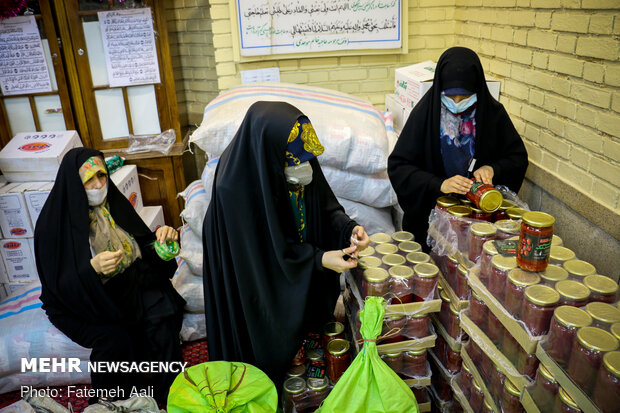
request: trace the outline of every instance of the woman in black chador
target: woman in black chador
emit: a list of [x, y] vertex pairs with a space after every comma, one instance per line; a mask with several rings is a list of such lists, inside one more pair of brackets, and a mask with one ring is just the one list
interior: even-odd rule
[[298, 109], [284, 102], [258, 102], [250, 107], [237, 133], [221, 157], [216, 171], [211, 200], [203, 225], [205, 310], [210, 360], [246, 361], [265, 371], [276, 383], [280, 382], [301, 344], [305, 333], [310, 330], [319, 331], [331, 317], [340, 291], [338, 273], [356, 266], [356, 260], [345, 260], [345, 253], [353, 255], [368, 245], [369, 239], [365, 231], [347, 216], [328, 185], [316, 157], [324, 151], [310, 122]]
[[490, 95], [479, 58], [472, 50], [461, 47], [454, 47], [445, 51], [438, 61], [432, 86], [413, 109], [388, 160], [388, 174], [404, 213], [403, 229], [414, 233], [416, 239], [428, 250], [426, 243], [429, 215], [438, 197], [446, 193], [466, 194], [473, 182], [468, 176], [468, 170], [472, 171], [474, 180], [495, 185], [505, 185], [517, 193], [524, 178], [528, 163], [527, 152], [504, 107]]
[[[175, 272], [176, 264], [174, 260], [162, 261], [152, 247], [154, 241], [174, 240], [179, 237], [175, 229], [166, 226], [159, 228], [156, 233], [151, 232], [128, 201], [111, 181], [101, 152], [86, 148], [76, 148], [69, 151], [62, 160], [54, 185], [38, 219], [35, 231], [35, 256], [42, 287], [41, 301], [50, 321], [61, 331], [81, 346], [92, 349], [91, 361], [137, 362], [144, 361], [182, 361], [179, 336], [184, 302], [173, 288], [169, 280]], [[153, 385], [155, 399], [164, 403], [175, 374], [109, 373], [91, 372], [92, 389], [124, 389], [118, 398], [129, 398], [134, 385], [138, 390]], [[95, 396], [89, 402], [97, 401]]]

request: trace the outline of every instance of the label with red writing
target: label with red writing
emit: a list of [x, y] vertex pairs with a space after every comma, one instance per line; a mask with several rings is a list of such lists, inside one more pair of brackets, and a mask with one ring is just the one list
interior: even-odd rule
[[481, 187], [488, 186], [482, 182], [474, 182], [471, 187], [470, 190], [472, 193], [476, 194], [477, 192]]
[[538, 236], [524, 232], [520, 238], [519, 253], [520, 256], [526, 259], [536, 261], [543, 261], [548, 259], [551, 246], [551, 236]]

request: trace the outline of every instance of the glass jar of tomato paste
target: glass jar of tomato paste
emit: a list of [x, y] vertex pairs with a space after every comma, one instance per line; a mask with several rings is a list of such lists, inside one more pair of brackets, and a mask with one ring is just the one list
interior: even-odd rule
[[449, 313], [447, 319], [447, 323], [445, 326], [447, 332], [449, 336], [456, 340], [459, 340], [461, 336], [461, 332], [459, 318], [459, 312], [457, 308], [454, 304], [451, 304], [449, 308]]
[[504, 299], [506, 282], [509, 271], [517, 267], [517, 262], [515, 257], [506, 257], [501, 255], [497, 255], [492, 258], [492, 271], [488, 286], [489, 290], [499, 302], [503, 303]]
[[525, 288], [525, 297], [522, 308], [522, 320], [525, 324], [531, 335], [538, 336], [546, 334], [548, 331], [553, 313], [558, 304], [560, 297], [559, 293], [550, 287], [541, 285], [535, 285]]
[[326, 323], [323, 329], [322, 345], [323, 349], [326, 349], [330, 341], [337, 339], [344, 339], [344, 325], [337, 321], [335, 321]]
[[559, 390], [559, 385], [551, 373], [543, 364], [539, 364], [539, 365], [536, 375], [534, 387], [531, 392], [532, 398], [540, 409], [540, 411], [547, 412], [551, 411], [553, 407], [555, 398]]
[[520, 401], [520, 392], [517, 387], [510, 382], [510, 380], [506, 379], [504, 385], [504, 390], [502, 398], [502, 413], [521, 413], [525, 411]]
[[417, 314], [407, 315], [406, 319], [405, 330], [405, 335], [408, 339], [421, 338], [425, 337], [429, 335], [429, 324], [430, 318], [428, 314], [416, 313]]
[[427, 375], [427, 348], [409, 351], [404, 352], [403, 357], [403, 372], [405, 376], [412, 377], [422, 377]]
[[469, 243], [469, 251], [468, 258], [473, 262], [477, 262], [481, 255], [484, 243], [495, 238], [497, 231], [496, 227], [489, 223], [474, 223], [470, 226]]
[[398, 244], [398, 254], [403, 256], [406, 258], [408, 254], [415, 252], [420, 252], [421, 250], [421, 245], [418, 243], [414, 241], [403, 241]]
[[572, 398], [565, 390], [565, 389], [560, 387], [556, 399], [554, 408], [553, 412], [564, 413], [580, 413], [582, 412], [578, 405]]
[[490, 369], [489, 385], [488, 389], [490, 394], [494, 397], [499, 397], [502, 393], [504, 385], [506, 379], [504, 374], [501, 370], [498, 364], [494, 363], [493, 368]]
[[561, 246], [556, 246], [552, 245], [550, 249], [549, 258], [549, 264], [562, 266], [565, 262], [576, 259], [575, 253], [571, 250], [565, 247]]
[[376, 233], [369, 236], [370, 240], [370, 245], [374, 247], [375, 247], [380, 244], [387, 243], [391, 243], [392, 239], [390, 235], [386, 233]]
[[537, 272], [545, 270], [548, 263], [551, 240], [553, 233], [554, 217], [543, 212], [532, 211], [523, 214], [522, 218], [521, 229], [517, 251], [517, 263], [523, 270]]
[[496, 239], [501, 240], [505, 240], [511, 238], [515, 236], [519, 236], [520, 232], [520, 222], [508, 219], [497, 221], [494, 224], [497, 229]]
[[590, 302], [585, 307], [585, 311], [592, 317], [593, 321], [593, 326], [602, 328], [606, 330], [610, 330], [610, 327], [615, 323], [620, 322], [620, 309], [610, 304], [598, 302]]
[[471, 218], [476, 220], [490, 222], [488, 223], [492, 223], [493, 213], [489, 212], [485, 212], [473, 205], [469, 207], [473, 210], [472, 211]]
[[516, 220], [521, 220], [523, 215], [527, 212], [528, 212], [526, 209], [518, 207], [514, 207], [506, 210], [507, 216], [508, 214], [509, 219]]
[[556, 283], [564, 280], [568, 279], [568, 273], [563, 267], [552, 265], [554, 266], [549, 266], [542, 272], [538, 273], [541, 278], [541, 284], [547, 285], [551, 287], [555, 287]]
[[390, 277], [389, 286], [392, 298], [391, 300], [391, 304], [396, 304], [409, 303], [413, 301], [414, 275], [413, 269], [404, 265], [397, 265], [392, 267], [388, 270]]
[[505, 329], [501, 323], [499, 319], [492, 311], [488, 311], [488, 316], [487, 329], [486, 333], [490, 340], [497, 346], [501, 345], [504, 335], [504, 331]]
[[394, 266], [399, 266], [404, 265], [406, 261], [404, 257], [400, 255], [396, 254], [387, 254], [382, 257], [382, 268], [383, 268], [389, 271], [390, 268]]
[[493, 213], [493, 222], [510, 219], [506, 211], [510, 208], [514, 208], [516, 205], [511, 201], [504, 199], [501, 204], [499, 209]]
[[385, 243], [381, 244], [378, 244], [375, 248], [375, 256], [381, 259], [386, 255], [390, 254], [394, 254], [398, 252], [398, 246], [394, 244], [390, 243]]
[[478, 412], [482, 410], [484, 402], [484, 394], [481, 386], [479, 382], [474, 378], [471, 391], [471, 395], [469, 399], [471, 409], [475, 412]]
[[602, 365], [599, 369], [598, 377], [593, 392], [593, 402], [599, 407], [603, 413], [608, 413], [617, 412], [620, 405], [620, 351], [607, 352], [603, 357], [603, 361]]
[[487, 328], [488, 308], [486, 304], [473, 289], [470, 296], [469, 305], [469, 317], [475, 325], [477, 325], [484, 333]]
[[379, 268], [370, 268], [365, 270], [363, 274], [364, 278], [363, 283], [363, 292], [364, 298], [368, 296], [373, 296], [386, 297], [389, 289], [389, 273], [385, 269]]
[[397, 244], [401, 242], [408, 241], [412, 241], [414, 240], [414, 236], [411, 232], [405, 231], [397, 231], [392, 234], [392, 240]]
[[284, 389], [284, 409], [285, 413], [300, 412], [306, 413], [310, 411], [308, 408], [307, 391], [306, 381], [304, 379], [297, 377], [291, 377], [285, 381], [283, 385]]
[[456, 288], [457, 280], [458, 267], [459, 265], [457, 259], [453, 255], [448, 255], [446, 260], [444, 260], [444, 275], [447, 282], [453, 290]]
[[584, 278], [584, 284], [591, 290], [590, 301], [595, 302], [601, 302], [611, 304], [615, 302], [617, 297], [618, 285], [617, 283], [608, 277], [600, 275], [589, 275]]
[[486, 286], [488, 287], [488, 281], [491, 277], [492, 267], [491, 261], [494, 256], [498, 255], [498, 252], [492, 240], [483, 243], [483, 249], [481, 255], [481, 262], [479, 276], [480, 281]]
[[334, 383], [336, 383], [351, 363], [350, 352], [350, 345], [348, 341], [343, 339], [335, 339], [330, 341], [326, 348], [327, 354], [326, 360], [327, 362], [327, 374], [330, 380]]
[[416, 252], [411, 252], [406, 255], [407, 265], [412, 266], [410, 267], [415, 267], [415, 265], [425, 263], [429, 263], [430, 261], [430, 256], [426, 253], [419, 251], [414, 251]]
[[441, 300], [441, 306], [440, 311], [438, 315], [438, 319], [443, 326], [448, 326], [448, 318], [450, 313], [451, 299], [448, 294], [446, 290], [442, 290], [439, 296]]
[[490, 213], [494, 212], [499, 209], [503, 201], [503, 197], [501, 193], [491, 185], [480, 182], [474, 182], [469, 190], [466, 194], [466, 197], [477, 207], [485, 212]]
[[433, 299], [435, 296], [435, 292], [438, 280], [439, 269], [433, 264], [427, 263], [416, 264], [414, 268], [414, 301], [424, 301]]
[[460, 349], [456, 350], [452, 350], [452, 349], [446, 346], [446, 362], [445, 366], [449, 373], [453, 375], [460, 371], [462, 362], [462, 358], [460, 353]]
[[554, 234], [552, 238], [552, 246], [563, 246], [563, 242], [562, 238], [555, 234]]
[[470, 369], [467, 363], [462, 363], [462, 368], [460, 373], [460, 377], [458, 383], [466, 398], [469, 398], [472, 389], [473, 383], [473, 377]]
[[457, 238], [458, 248], [461, 251], [467, 251], [467, 246], [468, 230], [470, 223], [465, 219], [463, 219], [471, 216], [472, 212], [471, 208], [462, 205], [458, 205], [449, 208], [447, 213], [451, 214], [448, 217], [451, 227], [456, 234]]
[[569, 278], [574, 280], [581, 281], [587, 276], [596, 274], [596, 268], [591, 264], [585, 261], [581, 260], [571, 260], [563, 263], [563, 268], [567, 270], [569, 274]]
[[505, 287], [506, 293], [505, 292], [504, 306], [511, 315], [518, 319], [521, 317], [521, 314], [523, 299], [525, 288], [539, 283], [540, 279], [539, 274], [525, 271], [519, 268], [510, 270]]
[[312, 378], [308, 379], [307, 384], [308, 407], [311, 412], [315, 411], [327, 397], [329, 393], [329, 382], [326, 376], [322, 378]]
[[437, 209], [447, 212], [448, 208], [461, 204], [457, 198], [450, 196], [442, 196], [438, 198], [437, 197], [436, 204]]
[[405, 332], [406, 318], [404, 314], [391, 314], [393, 315], [386, 316], [384, 320], [384, 327], [382, 333], [383, 336], [389, 335], [388, 337], [384, 338], [383, 343], [388, 343], [399, 342], [405, 340]]
[[535, 354], [530, 354], [526, 353], [523, 349], [519, 347], [518, 358], [516, 367], [520, 374], [524, 375], [533, 380], [535, 377], [536, 371], [539, 365], [539, 360]]
[[572, 344], [574, 340], [578, 329], [592, 324], [592, 317], [585, 311], [579, 308], [568, 306], [560, 306], [555, 311], [551, 323], [545, 347], [546, 351], [550, 357], [563, 367], [565, 367], [569, 361]]
[[395, 372], [402, 378], [401, 374], [403, 367], [403, 352], [395, 352], [393, 353], [381, 354], [381, 359]]
[[454, 287], [454, 291], [458, 298], [462, 300], [467, 300], [469, 297], [469, 293], [470, 289], [467, 281], [468, 269], [462, 265], [458, 265], [457, 270], [456, 284]]
[[559, 305], [568, 305], [576, 307], [581, 307], [585, 305], [589, 302], [590, 290], [583, 284], [577, 281], [571, 280], [565, 280], [556, 283], [555, 288], [560, 295], [560, 300]]

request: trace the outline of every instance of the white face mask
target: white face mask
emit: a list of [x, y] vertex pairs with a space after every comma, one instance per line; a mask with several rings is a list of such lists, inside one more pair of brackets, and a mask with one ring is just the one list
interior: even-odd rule
[[309, 161], [297, 165], [284, 167], [285, 176], [288, 183], [301, 185], [305, 186], [311, 183], [312, 179], [312, 168]]
[[104, 186], [98, 189], [85, 189], [88, 200], [89, 206], [96, 206], [101, 205], [105, 200], [107, 195], [108, 187], [107, 181]]

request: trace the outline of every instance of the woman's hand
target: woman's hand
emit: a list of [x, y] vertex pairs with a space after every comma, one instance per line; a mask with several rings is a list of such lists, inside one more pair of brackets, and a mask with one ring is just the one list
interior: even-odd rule
[[[335, 272], [340, 273], [357, 266], [357, 247], [353, 246], [345, 249], [339, 250], [328, 251], [323, 254], [322, 259], [322, 266]], [[343, 259], [345, 255], [352, 255], [355, 259], [347, 260]]]
[[352, 231], [351, 242], [351, 246], [356, 246], [358, 251], [361, 251], [368, 247], [370, 240], [369, 236], [368, 236], [363, 227], [358, 225], [354, 227]]
[[474, 177], [476, 181], [482, 182], [485, 184], [492, 185], [492, 179], [494, 175], [494, 171], [492, 167], [487, 165], [484, 165], [473, 172]]
[[103, 274], [109, 274], [115, 271], [122, 259], [122, 250], [118, 250], [113, 252], [109, 251], [105, 251], [98, 254], [90, 260], [91, 265], [96, 272]]
[[173, 228], [165, 225], [163, 226], [162, 226], [156, 230], [156, 237], [158, 242], [162, 243], [166, 241], [177, 241], [178, 239], [178, 232]]
[[443, 181], [440, 190], [441, 192], [446, 194], [451, 193], [455, 193], [463, 195], [467, 193], [470, 189], [473, 182], [468, 178], [464, 177], [460, 175], [456, 175]]

